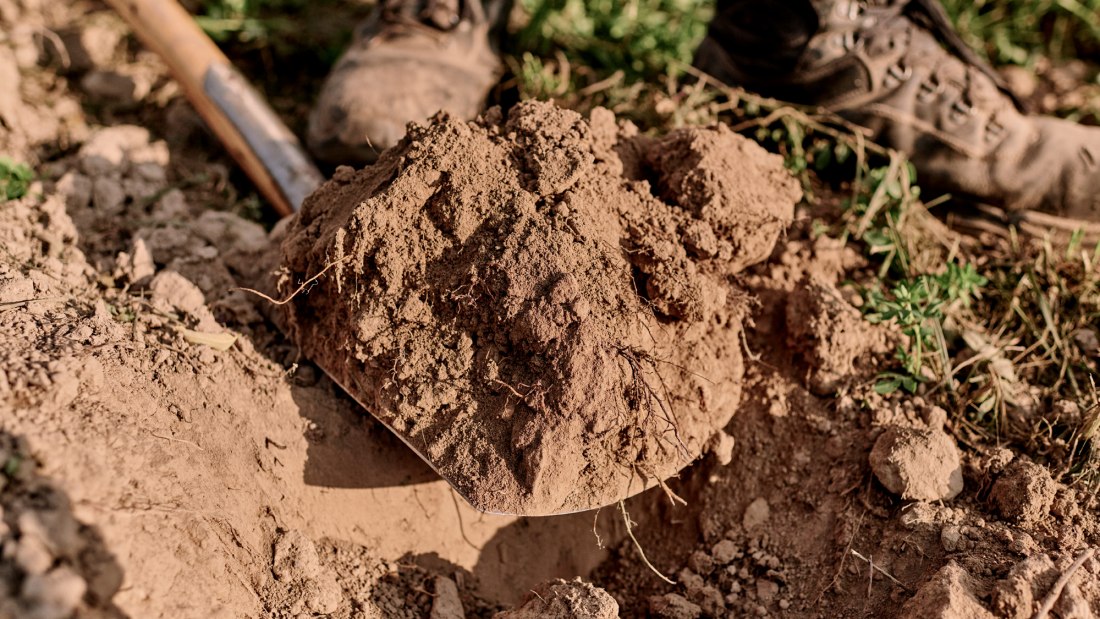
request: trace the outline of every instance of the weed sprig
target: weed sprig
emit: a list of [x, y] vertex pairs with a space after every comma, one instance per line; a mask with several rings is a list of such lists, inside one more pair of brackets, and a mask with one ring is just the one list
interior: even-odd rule
[[34, 173], [27, 165], [18, 163], [6, 157], [0, 157], [0, 200], [12, 200], [21, 198], [28, 192], [30, 185], [34, 178]]

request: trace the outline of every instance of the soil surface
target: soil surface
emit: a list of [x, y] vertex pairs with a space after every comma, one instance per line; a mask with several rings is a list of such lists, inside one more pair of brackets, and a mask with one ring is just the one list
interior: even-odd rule
[[344, 167], [306, 203], [283, 240], [282, 293], [294, 294], [300, 283], [321, 276], [287, 305], [289, 330], [304, 352], [420, 453], [476, 507], [487, 512], [542, 515], [602, 507], [643, 490], [690, 464], [737, 410], [742, 378], [742, 319], [749, 295], [730, 278], [767, 256], [792, 217], [800, 191], [778, 157], [725, 128], [681, 130], [659, 140], [640, 136], [631, 124], [617, 125], [611, 112], [597, 109], [590, 122], [548, 103], [526, 102], [512, 109], [505, 122], [496, 108], [475, 124], [437, 116], [360, 173]]
[[[814, 219], [836, 216], [826, 191], [798, 205], [786, 229], [738, 230], [724, 203], [790, 208], [790, 183], [749, 180], [778, 169], [723, 129], [700, 129], [643, 139], [602, 112], [588, 120], [533, 104], [471, 125], [438, 118], [367, 171], [343, 171], [322, 191], [330, 207], [314, 214], [314, 239], [301, 221], [269, 232], [254, 221], [254, 201], [157, 60], [140, 49], [117, 18], [98, 4], [0, 0], [0, 154], [30, 165], [38, 177], [25, 196], [0, 203], [0, 617], [412, 617], [592, 617], [1034, 617], [1091, 617], [1100, 612], [1100, 532], [1095, 494], [1051, 472], [1040, 454], [965, 433], [957, 419], [919, 397], [875, 394], [875, 376], [890, 363], [895, 333], [860, 319], [851, 282], [875, 277], [858, 253], [815, 229]], [[454, 397], [450, 415], [482, 415], [525, 450], [496, 472], [530, 501], [554, 504], [527, 475], [548, 472], [534, 454], [548, 414], [609, 422], [575, 402], [548, 382], [572, 360], [607, 359], [592, 351], [619, 338], [669, 356], [725, 357], [729, 408], [703, 411], [680, 368], [662, 362], [643, 369], [645, 379], [673, 381], [679, 400], [652, 393], [698, 433], [687, 444], [694, 457], [708, 429], [724, 424], [703, 455], [675, 477], [612, 508], [549, 518], [495, 516], [476, 512], [394, 435], [309, 362], [300, 312], [315, 298], [337, 311], [363, 313], [345, 332], [314, 333], [350, 362], [349, 381], [379, 381], [388, 401], [365, 401], [423, 449], [448, 445], [438, 409], [422, 413], [429, 398]], [[238, 288], [261, 286], [267, 265], [278, 263], [280, 241], [305, 279], [338, 262], [288, 309], [299, 340], [288, 338], [270, 321], [271, 305]], [[656, 423], [567, 459], [574, 472], [594, 463], [680, 467]], [[1087, 414], [1071, 402], [1048, 402], [1027, 413], [1068, 423]], [[774, 186], [773, 202], [737, 201], [737, 190]], [[584, 375], [616, 384], [622, 371], [611, 360]], [[438, 345], [398, 310], [424, 318], [438, 334]], [[497, 383], [487, 382], [489, 351], [499, 356]], [[494, 181], [481, 192], [468, 179], [478, 170]], [[425, 357], [392, 365], [400, 346]], [[663, 339], [666, 330], [697, 342], [693, 347]], [[379, 324], [393, 333], [362, 342]], [[392, 271], [365, 269], [367, 255]], [[545, 393], [528, 391], [541, 377]]]

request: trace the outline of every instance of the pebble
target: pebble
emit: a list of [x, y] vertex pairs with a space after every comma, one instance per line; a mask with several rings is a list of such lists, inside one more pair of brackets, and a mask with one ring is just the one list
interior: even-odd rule
[[770, 507], [767, 501], [763, 498], [756, 498], [745, 510], [742, 521], [742, 525], [746, 530], [750, 530], [758, 528], [764, 525], [770, 517]]
[[960, 454], [954, 440], [940, 429], [918, 429], [896, 426], [891, 426], [885, 430], [875, 443], [870, 456], [870, 465], [877, 479], [887, 490], [905, 500], [946, 501], [955, 497], [964, 489]]
[[765, 579], [758, 579], [756, 582], [756, 586], [757, 598], [761, 601], [766, 603], [771, 601], [779, 594], [779, 585], [772, 581]]
[[45, 543], [37, 535], [23, 535], [19, 540], [15, 549], [14, 562], [23, 572], [29, 575], [38, 575], [45, 574], [53, 564], [54, 558]]
[[650, 616], [662, 619], [697, 619], [701, 616], [703, 611], [701, 607], [689, 601], [681, 595], [673, 593], [649, 598], [648, 605]]
[[723, 539], [714, 545], [711, 550], [711, 555], [716, 563], [722, 565], [726, 565], [738, 558], [739, 552], [739, 548], [737, 544], [731, 540]]
[[692, 553], [688, 560], [688, 566], [696, 573], [704, 576], [712, 572], [715, 566], [715, 562], [709, 554], [701, 550], [697, 550]]
[[448, 577], [438, 576], [434, 580], [434, 596], [429, 619], [464, 619], [465, 614], [456, 583]]
[[962, 533], [960, 527], [956, 525], [947, 525], [941, 531], [941, 543], [946, 551], [953, 552], [960, 548], [960, 542], [962, 537]]
[[87, 589], [85, 581], [69, 567], [61, 566], [47, 573], [30, 575], [23, 581], [22, 594], [36, 608], [36, 619], [63, 619], [71, 616], [79, 604]]

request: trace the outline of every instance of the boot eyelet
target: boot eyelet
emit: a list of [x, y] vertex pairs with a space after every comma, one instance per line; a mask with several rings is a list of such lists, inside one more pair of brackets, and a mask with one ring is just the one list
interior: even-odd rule
[[882, 83], [883, 87], [889, 89], [895, 88], [910, 78], [913, 73], [912, 68], [907, 66], [903, 66], [899, 63], [889, 67]]
[[962, 100], [957, 100], [952, 105], [950, 109], [950, 118], [953, 123], [958, 124], [963, 123], [966, 119], [974, 114], [976, 108]]
[[912, 76], [913, 72], [912, 68], [908, 66], [903, 66], [901, 63], [890, 66], [888, 70], [889, 75], [890, 75], [900, 82], [903, 82], [907, 80]]
[[929, 103], [939, 96], [943, 89], [943, 84], [933, 78], [927, 78], [921, 81], [917, 95], [918, 100], [922, 103]]
[[849, 31], [844, 33], [841, 43], [844, 50], [850, 53], [856, 46], [857, 41], [855, 31]]

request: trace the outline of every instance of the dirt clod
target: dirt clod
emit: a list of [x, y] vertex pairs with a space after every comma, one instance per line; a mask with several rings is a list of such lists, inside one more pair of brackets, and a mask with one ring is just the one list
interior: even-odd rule
[[904, 619], [993, 619], [993, 615], [980, 603], [973, 591], [973, 586], [969, 573], [952, 561], [938, 571], [905, 605], [900, 616]]
[[453, 580], [444, 576], [437, 576], [434, 580], [434, 595], [431, 610], [430, 619], [464, 619], [465, 615], [457, 586]]
[[762, 498], [757, 498], [746, 508], [742, 520], [742, 525], [745, 530], [749, 531], [760, 528], [765, 525], [770, 517], [770, 507], [766, 499]]
[[907, 500], [939, 501], [953, 499], [963, 490], [963, 482], [960, 455], [953, 439], [942, 430], [934, 428], [922, 429], [893, 426], [887, 428], [876, 441], [870, 456], [871, 467], [876, 477], [887, 490]]
[[820, 278], [808, 278], [797, 287], [786, 305], [786, 322], [788, 330], [788, 344], [795, 350], [800, 350], [809, 368], [810, 387], [816, 393], [823, 395], [833, 393], [857, 374], [858, 365], [871, 365], [875, 354], [881, 354], [891, 349], [885, 330], [869, 327], [857, 309], [848, 303], [834, 286]]
[[301, 615], [332, 614], [340, 607], [343, 596], [334, 574], [321, 563], [313, 541], [299, 531], [291, 531], [281, 534], [274, 544], [272, 572], [274, 580], [270, 585], [268, 594], [271, 606], [270, 610], [275, 617], [296, 617]]
[[991, 499], [1001, 514], [1023, 524], [1031, 524], [1039, 521], [1048, 514], [1054, 501], [1058, 486], [1046, 468], [1024, 459], [1019, 459], [1010, 464], [1004, 474], [994, 483], [990, 495]]
[[[730, 276], [767, 256], [781, 228], [789, 222], [800, 191], [778, 159], [725, 128], [680, 130], [658, 140], [639, 136], [631, 124], [616, 125], [611, 114], [594, 113], [592, 122], [549, 104], [528, 101], [514, 108], [505, 122], [496, 113], [471, 124], [441, 116], [418, 128], [370, 168], [327, 184], [308, 200], [283, 243], [286, 294], [328, 267], [333, 271], [287, 305], [290, 328], [305, 353], [419, 451], [478, 508], [492, 512], [541, 514], [598, 507], [641, 490], [691, 462], [737, 409], [743, 365], [739, 340], [744, 296]], [[684, 243], [685, 230], [709, 229], [717, 241], [713, 253]]]
[[664, 595], [650, 597], [648, 605], [650, 616], [662, 619], [698, 619], [704, 611], [700, 606], [689, 601], [682, 596], [674, 593], [669, 593]]
[[494, 619], [617, 619], [619, 615], [619, 607], [612, 596], [602, 589], [577, 579], [572, 581], [558, 579], [537, 585], [524, 599], [522, 605], [515, 609], [498, 613]]

